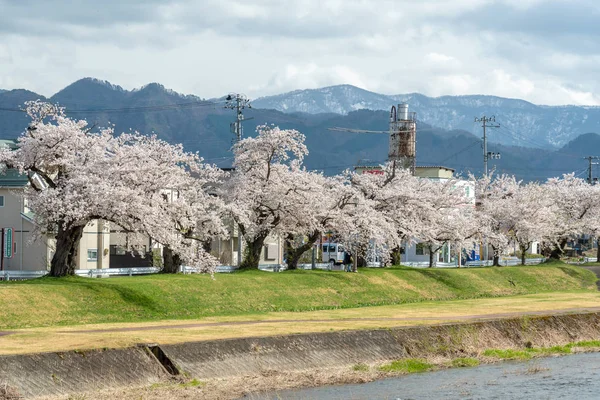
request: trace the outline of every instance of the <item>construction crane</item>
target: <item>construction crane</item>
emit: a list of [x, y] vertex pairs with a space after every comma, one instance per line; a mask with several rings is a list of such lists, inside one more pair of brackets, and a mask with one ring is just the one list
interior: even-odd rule
[[329, 128], [330, 131], [372, 134], [389, 134], [389, 145], [388, 160], [394, 163], [396, 167], [411, 169], [411, 173], [415, 174], [416, 162], [416, 112], [408, 113], [408, 104], [399, 104], [398, 107], [392, 106], [390, 113], [389, 126], [389, 131], [381, 131], [353, 129], [338, 127]]

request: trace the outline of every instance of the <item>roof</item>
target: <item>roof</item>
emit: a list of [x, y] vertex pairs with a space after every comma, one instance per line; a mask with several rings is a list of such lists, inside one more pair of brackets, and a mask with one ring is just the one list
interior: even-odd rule
[[11, 149], [15, 149], [17, 145], [17, 144], [16, 140], [8, 139], [0, 139], [0, 148], [7, 147]]
[[8, 169], [3, 172], [5, 173], [0, 173], [0, 187], [22, 187], [28, 185], [28, 179], [27, 175], [20, 174], [17, 170], [13, 169]]
[[452, 172], [456, 171], [454, 169], [442, 166], [416, 166], [417, 169], [421, 168], [426, 169], [424, 168], [429, 168], [442, 169], [447, 170]]

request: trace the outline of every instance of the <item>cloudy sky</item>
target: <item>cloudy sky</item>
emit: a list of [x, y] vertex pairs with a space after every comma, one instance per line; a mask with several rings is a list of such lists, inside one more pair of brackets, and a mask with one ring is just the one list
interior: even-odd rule
[[467, 94], [486, 94], [525, 99], [538, 104], [577, 104], [600, 105], [600, 3], [596, 0], [391, 0], [247, 0], [0, 0], [0, 89], [26, 88], [49, 96], [81, 77], [92, 76], [132, 89], [154, 81], [176, 91], [208, 98], [231, 92], [242, 92], [253, 98], [293, 90], [347, 83], [380, 93], [391, 94], [418, 92], [431, 96]]

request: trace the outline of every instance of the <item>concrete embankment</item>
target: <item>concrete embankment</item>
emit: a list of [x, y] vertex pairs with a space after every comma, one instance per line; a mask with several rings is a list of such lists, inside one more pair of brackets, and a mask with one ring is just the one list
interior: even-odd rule
[[265, 376], [274, 371], [298, 373], [320, 369], [348, 368], [361, 363], [370, 364], [405, 358], [435, 358], [478, 357], [484, 349], [522, 349], [528, 347], [548, 347], [580, 341], [600, 339], [600, 313], [550, 316], [535, 316], [464, 323], [373, 330], [347, 331], [254, 338], [233, 339], [187, 343], [146, 348], [134, 348], [81, 353], [75, 352], [0, 357], [0, 385], [7, 384], [26, 397], [54, 394], [95, 391], [99, 389], [146, 385], [163, 380], [170, 374], [178, 374], [204, 381], [213, 379]]

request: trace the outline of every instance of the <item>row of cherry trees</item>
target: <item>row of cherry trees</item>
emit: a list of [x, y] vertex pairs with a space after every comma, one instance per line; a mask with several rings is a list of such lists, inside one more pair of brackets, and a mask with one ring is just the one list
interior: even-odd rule
[[[544, 183], [525, 183], [507, 175], [485, 177], [476, 181], [477, 212], [479, 223], [487, 227], [486, 237], [494, 251], [494, 265], [498, 265], [499, 256], [511, 242], [519, 246], [523, 265], [525, 261], [525, 252], [535, 240], [541, 244], [544, 253], [553, 258], [561, 258], [568, 239], [585, 234], [600, 238], [600, 185], [590, 185], [585, 181], [571, 174], [551, 179]], [[598, 256], [600, 260], [600, 248]]]
[[[401, 246], [419, 240], [428, 247], [432, 266], [434, 254], [447, 242], [457, 248], [468, 247], [484, 238], [495, 248], [495, 261], [510, 241], [518, 243], [523, 253], [534, 240], [552, 244], [555, 256], [559, 256], [568, 237], [585, 232], [600, 235], [600, 228], [593, 224], [597, 219], [596, 187], [570, 176], [542, 184], [525, 184], [507, 176], [465, 181], [420, 179], [389, 164], [382, 166], [384, 174], [358, 174], [352, 171], [331, 177], [305, 169], [302, 161], [308, 153], [302, 133], [273, 126], [260, 126], [256, 137], [242, 140], [233, 147], [235, 169], [229, 173], [207, 164], [198, 155], [185, 152], [181, 145], [171, 145], [157, 138], [133, 132], [116, 135], [111, 128], [92, 130], [85, 121], [69, 119], [62, 109], [48, 103], [32, 102], [26, 106], [32, 122], [19, 139], [16, 150], [0, 149], [0, 168], [13, 168], [28, 176], [31, 184], [23, 193], [34, 213], [39, 233], [56, 237], [56, 251], [51, 262], [51, 276], [61, 276], [73, 274], [78, 246], [85, 226], [95, 219], [110, 221], [135, 234], [147, 235], [164, 246], [164, 272], [175, 272], [181, 262], [210, 272], [219, 262], [210, 253], [210, 239], [229, 236], [227, 227], [233, 221], [246, 242], [242, 268], [257, 268], [266, 237], [273, 233], [286, 239], [288, 268], [296, 268], [299, 258], [326, 232], [336, 232], [339, 242], [362, 253], [374, 244], [397, 255]], [[475, 185], [478, 204], [466, 195], [471, 184]]]

